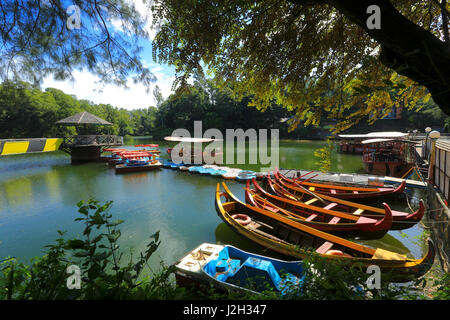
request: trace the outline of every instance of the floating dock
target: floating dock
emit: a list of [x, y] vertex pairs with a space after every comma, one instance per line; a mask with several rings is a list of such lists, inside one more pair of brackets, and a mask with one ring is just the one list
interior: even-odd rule
[[[296, 177], [304, 176], [305, 179], [312, 178], [308, 181], [313, 181], [322, 183], [345, 184], [366, 185], [379, 186], [386, 186], [396, 184], [401, 184], [405, 180], [406, 182], [406, 186], [410, 188], [418, 188], [425, 189], [427, 185], [426, 182], [408, 179], [403, 179], [394, 177], [384, 176], [377, 176], [365, 174], [357, 174], [355, 173], [349, 174], [328, 172], [326, 173], [316, 171], [288, 169], [280, 169], [280, 172], [287, 177], [291, 178]], [[266, 173], [258, 173], [263, 175], [267, 175], [267, 171]]]
[[[384, 176], [377, 176], [366, 174], [360, 174], [354, 173], [350, 174], [329, 172], [325, 173], [318, 171], [291, 169], [284, 169], [280, 168], [279, 170], [285, 177], [292, 178], [302, 177], [311, 181], [325, 184], [346, 185], [351, 184], [357, 186], [371, 186], [386, 187], [400, 184], [404, 181], [406, 181], [406, 186], [410, 188], [416, 188], [425, 189], [427, 185], [425, 182], [415, 180]], [[182, 168], [186, 169], [188, 168], [181, 164], [172, 166], [165, 162], [164, 162], [163, 167], [168, 168], [182, 170]], [[267, 172], [253, 172], [257, 179], [261, 179], [269, 173]], [[221, 175], [215, 175], [218, 177]], [[245, 181], [247, 179], [241, 179]], [[273, 174], [271, 174], [272, 178]]]

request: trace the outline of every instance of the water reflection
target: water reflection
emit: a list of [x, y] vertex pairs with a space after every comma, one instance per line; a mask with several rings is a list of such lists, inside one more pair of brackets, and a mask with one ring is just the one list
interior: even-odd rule
[[[25, 155], [2, 158], [0, 162], [0, 257], [11, 255], [28, 258], [41, 254], [43, 246], [52, 243], [57, 236], [57, 230], [68, 230], [67, 237], [82, 235], [83, 226], [73, 220], [78, 217], [76, 202], [93, 198], [102, 202], [110, 200], [114, 201], [111, 213], [115, 219], [126, 220], [121, 226], [122, 236], [121, 243], [124, 250], [132, 247], [136, 254], [144, 250], [150, 235], [159, 230], [162, 242], [152, 263], [157, 267], [161, 259], [168, 263], [173, 263], [188, 251], [204, 242], [221, 242], [238, 246], [247, 251], [268, 254], [268, 250], [257, 245], [232, 231], [216, 214], [214, 206], [215, 189], [217, 182], [222, 181], [216, 177], [197, 175], [170, 169], [162, 169], [158, 171], [123, 174], [116, 175], [114, 170], [103, 163], [91, 163], [74, 166], [70, 164], [70, 157], [64, 153], [55, 152], [46, 154]], [[317, 166], [313, 153], [317, 148], [323, 147], [323, 142], [302, 142], [280, 141], [280, 167], [316, 170]], [[384, 237], [377, 246], [400, 253], [411, 253], [416, 256], [421, 248], [396, 232]], [[333, 154], [338, 159], [333, 166], [338, 164], [343, 166], [342, 172], [355, 172], [362, 168], [361, 156]], [[227, 185], [234, 194], [242, 200], [244, 199], [244, 184], [233, 181], [227, 181]], [[416, 236], [422, 232], [419, 226], [404, 231], [411, 237]], [[161, 156], [166, 156], [165, 149], [168, 143], [160, 143]], [[404, 200], [396, 204], [401, 208], [408, 209]], [[139, 139], [139, 143], [151, 143], [155, 141]], [[126, 143], [131, 146], [138, 142], [129, 139]], [[411, 202], [414, 207], [417, 203], [413, 196]], [[240, 166], [244, 169], [252, 169], [252, 166]]]

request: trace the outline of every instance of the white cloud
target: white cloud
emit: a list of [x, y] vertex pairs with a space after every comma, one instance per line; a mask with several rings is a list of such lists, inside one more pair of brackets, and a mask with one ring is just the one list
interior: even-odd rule
[[91, 73], [86, 71], [73, 71], [74, 81], [57, 81], [50, 77], [45, 78], [41, 87], [45, 89], [50, 87], [59, 89], [68, 94], [74, 95], [79, 99], [86, 99], [98, 104], [102, 103], [130, 110], [140, 108], [144, 108], [157, 105], [152, 92], [156, 84], [161, 90], [163, 97], [167, 98], [172, 92], [171, 88], [174, 78], [173, 76], [164, 73], [162, 67], [157, 66], [150, 69], [158, 79], [152, 85], [148, 94], [144, 85], [140, 84], [135, 84], [130, 80], [128, 84], [128, 89], [111, 84], [103, 85], [98, 82], [99, 78]]
[[[153, 27], [153, 17], [152, 12], [150, 8], [152, 3], [146, 4], [141, 0], [130, 0], [127, 2], [131, 2], [134, 6], [136, 10], [145, 20], [145, 30], [148, 31], [150, 40], [153, 40], [157, 33], [158, 29]], [[122, 31], [124, 30], [123, 25], [121, 20], [117, 19], [111, 19], [111, 25], [118, 30]]]

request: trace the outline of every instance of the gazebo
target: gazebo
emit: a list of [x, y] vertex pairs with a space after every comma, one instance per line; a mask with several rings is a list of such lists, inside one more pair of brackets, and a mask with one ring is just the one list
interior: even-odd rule
[[71, 155], [72, 163], [94, 161], [99, 161], [103, 149], [112, 146], [119, 146], [123, 145], [123, 137], [112, 135], [104, 135], [88, 134], [89, 126], [111, 126], [113, 124], [88, 112], [84, 111], [58, 121], [55, 123], [60, 125], [75, 126], [77, 129], [78, 135], [65, 137], [61, 147], [61, 149]]

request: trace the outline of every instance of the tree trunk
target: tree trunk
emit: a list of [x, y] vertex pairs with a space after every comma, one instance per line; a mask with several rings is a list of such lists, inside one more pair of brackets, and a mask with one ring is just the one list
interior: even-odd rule
[[[365, 30], [369, 36], [380, 44], [382, 49], [379, 59], [386, 66], [426, 87], [443, 112], [450, 116], [450, 49], [446, 44], [431, 33], [405, 18], [392, 4], [389, 0], [294, 0], [290, 1], [302, 5], [326, 3], [334, 7], [351, 21]], [[381, 29], [369, 29], [366, 23], [370, 15], [366, 11], [370, 5], [377, 5], [381, 10]]]

